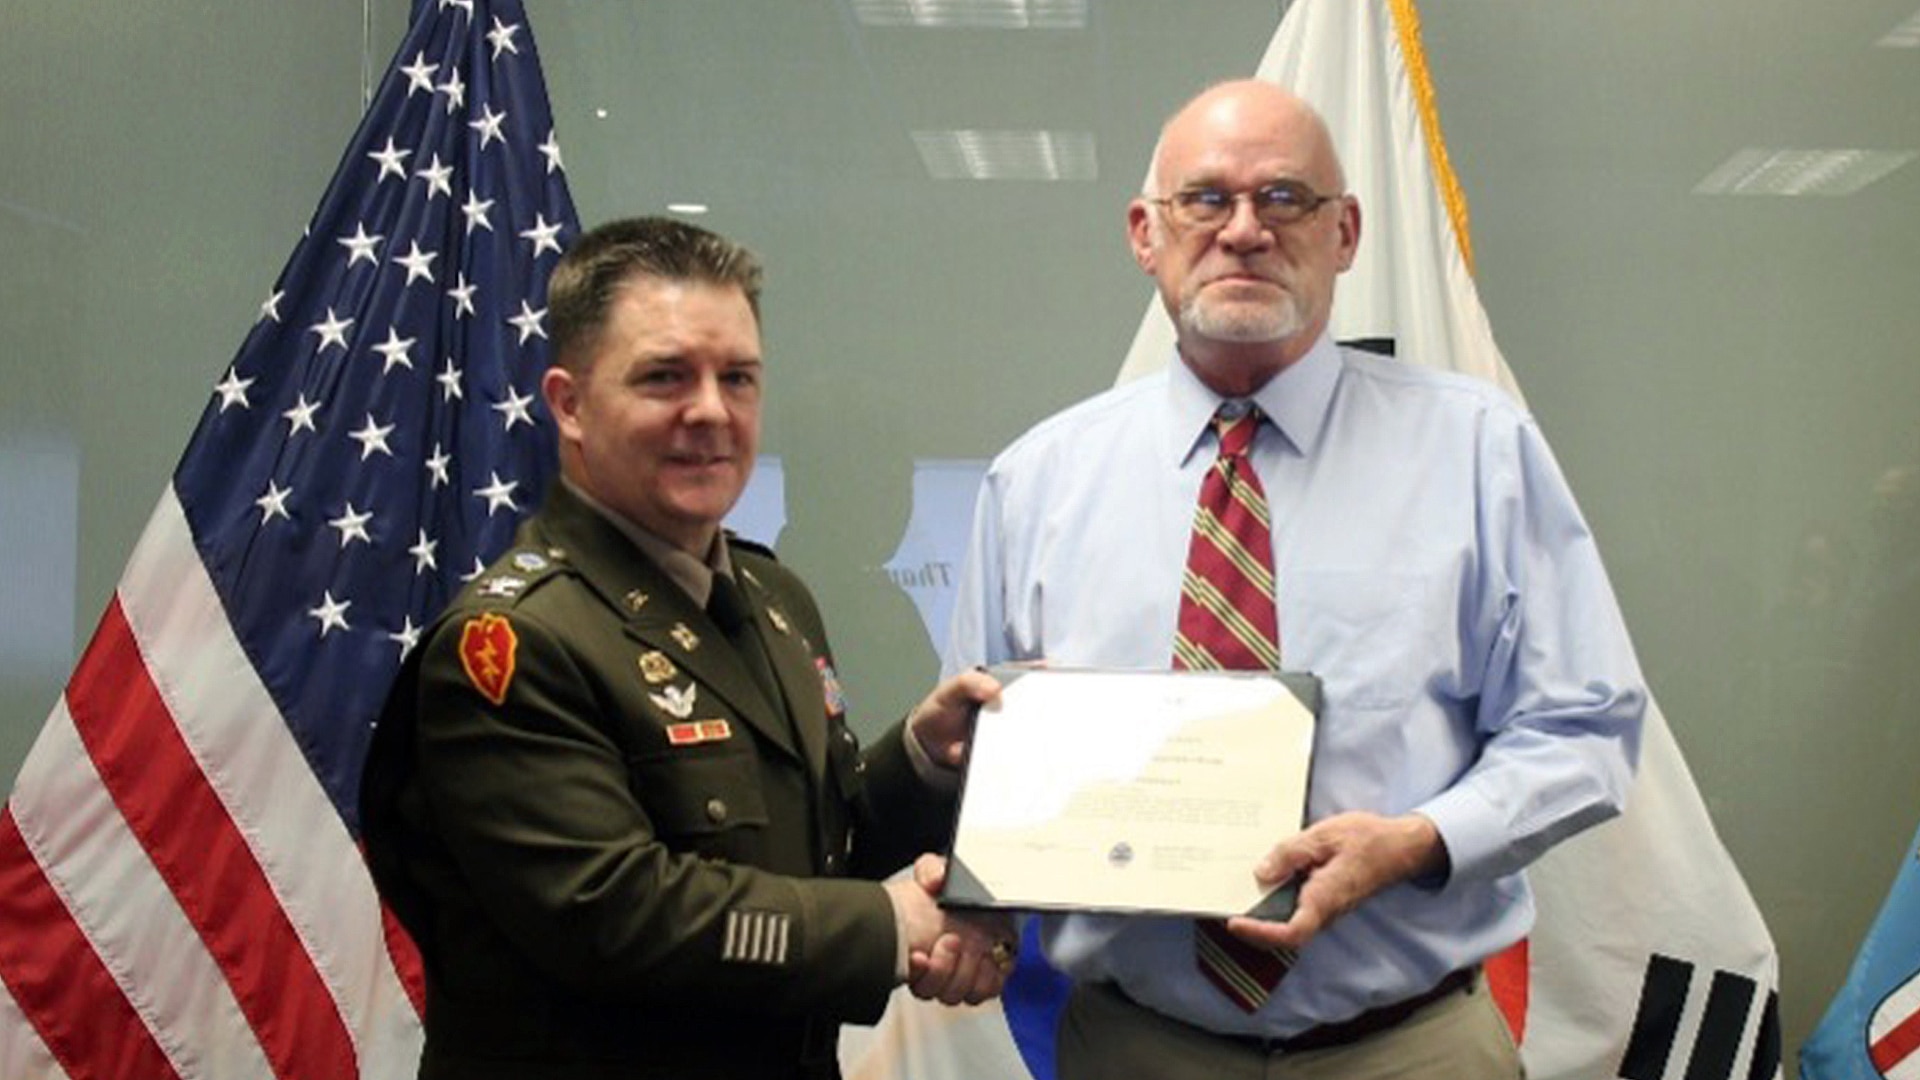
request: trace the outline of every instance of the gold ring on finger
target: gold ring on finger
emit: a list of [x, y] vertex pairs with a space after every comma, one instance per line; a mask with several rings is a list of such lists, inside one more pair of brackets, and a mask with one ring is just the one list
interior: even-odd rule
[[995, 943], [990, 952], [990, 956], [998, 967], [1003, 971], [1012, 970], [1017, 957], [1017, 947], [1009, 941], [1002, 940]]

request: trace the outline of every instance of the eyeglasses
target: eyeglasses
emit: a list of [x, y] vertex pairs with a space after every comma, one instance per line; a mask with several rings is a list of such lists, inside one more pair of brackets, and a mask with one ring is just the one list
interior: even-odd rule
[[1242, 195], [1250, 199], [1257, 219], [1264, 228], [1274, 229], [1295, 223], [1314, 213], [1323, 205], [1341, 198], [1340, 194], [1326, 195], [1317, 193], [1302, 182], [1291, 180], [1276, 180], [1251, 191], [1233, 192], [1207, 187], [1186, 188], [1169, 197], [1146, 199], [1165, 208], [1174, 224], [1184, 229], [1219, 229], [1233, 217]]

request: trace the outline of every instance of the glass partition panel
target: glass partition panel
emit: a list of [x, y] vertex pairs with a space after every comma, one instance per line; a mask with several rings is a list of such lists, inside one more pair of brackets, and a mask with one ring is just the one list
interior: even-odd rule
[[[1657, 695], [1783, 950], [1785, 1045], [1798, 1046], [1840, 980], [1920, 810], [1908, 771], [1920, 752], [1920, 366], [1913, 363], [1920, 287], [1920, 173], [1912, 163], [1920, 70], [1909, 0], [1872, 0], [1816, 9], [1779, 0], [1593, 3], [1458, 0], [1422, 10], [1445, 136], [1471, 206], [1479, 286], [1504, 352], [1587, 510]], [[956, 566], [972, 482], [986, 458], [1041, 417], [1111, 383], [1151, 294], [1123, 243], [1123, 217], [1164, 115], [1208, 81], [1253, 72], [1281, 15], [1274, 0], [1041, 0], [939, 5], [867, 0], [554, 0], [531, 11], [575, 200], [584, 222], [700, 205], [696, 220], [755, 247], [767, 260], [768, 468], [742, 527], [764, 532], [819, 593], [861, 730], [869, 735], [909, 706], [934, 679], [942, 590]], [[316, 202], [359, 115], [365, 67], [377, 78], [402, 30], [407, 6], [98, 3], [0, 6], [0, 108], [10, 145], [0, 177], [0, 547], [11, 567], [0, 597], [0, 770], [10, 776], [49, 711], [202, 407]]]

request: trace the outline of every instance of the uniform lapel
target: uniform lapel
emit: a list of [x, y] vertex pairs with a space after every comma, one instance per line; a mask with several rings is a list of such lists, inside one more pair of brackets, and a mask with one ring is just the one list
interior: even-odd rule
[[768, 590], [750, 573], [740, 569], [735, 561], [754, 619], [787, 702], [811, 773], [817, 777], [824, 774], [827, 742], [826, 711], [822, 674], [808, 644]]
[[770, 701], [721, 630], [672, 583], [661, 579], [662, 590], [627, 625], [628, 634], [647, 647], [662, 652], [701, 685], [731, 705], [735, 713], [792, 756], [802, 756], [786, 718], [775, 703]]
[[[558, 484], [552, 488], [540, 522], [548, 542], [578, 569], [584, 581], [625, 619], [624, 633], [635, 642], [634, 678], [642, 679], [641, 656], [660, 653], [701, 687], [731, 706], [733, 713], [790, 756], [810, 761], [815, 757], [810, 747], [804, 755], [777, 703], [769, 701], [722, 632], [685, 592], [606, 520]], [[788, 677], [780, 661], [775, 662], [784, 685]]]

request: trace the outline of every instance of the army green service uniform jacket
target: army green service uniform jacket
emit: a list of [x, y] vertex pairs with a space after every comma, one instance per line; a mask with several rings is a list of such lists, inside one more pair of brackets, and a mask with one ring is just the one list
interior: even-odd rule
[[945, 843], [953, 806], [916, 778], [897, 725], [864, 754], [847, 726], [821, 618], [805, 585], [763, 551], [730, 539], [730, 556], [784, 699], [771, 701], [720, 628], [607, 520], [557, 483], [543, 509], [520, 528], [515, 547], [461, 593], [404, 665], [375, 735], [361, 794], [369, 864], [383, 895], [422, 950], [427, 980], [425, 1078], [833, 1078], [837, 1022], [877, 1020], [895, 983], [897, 938], [890, 901], [872, 880]]

